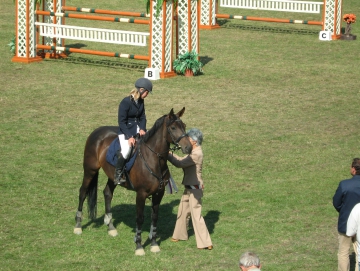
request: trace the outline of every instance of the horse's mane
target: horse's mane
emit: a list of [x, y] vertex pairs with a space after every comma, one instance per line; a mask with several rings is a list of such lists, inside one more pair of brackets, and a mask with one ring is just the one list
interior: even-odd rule
[[143, 141], [146, 142], [153, 136], [162, 125], [164, 121], [164, 120], [167, 115], [165, 115], [163, 116], [158, 119], [157, 119], [155, 123], [151, 129], [147, 131], [143, 138]]

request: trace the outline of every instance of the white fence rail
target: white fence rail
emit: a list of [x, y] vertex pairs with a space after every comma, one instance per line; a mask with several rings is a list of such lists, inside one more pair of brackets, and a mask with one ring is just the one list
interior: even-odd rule
[[150, 34], [145, 32], [139, 32], [116, 30], [95, 28], [81, 27], [77, 26], [65, 25], [59, 25], [55, 24], [35, 22], [35, 26], [39, 26], [39, 31], [41, 36], [49, 37], [54, 38], [62, 38], [80, 40], [97, 42], [128, 45], [142, 46], [146, 46], [147, 38]]
[[320, 13], [321, 7], [324, 3], [322, 2], [300, 1], [284, 0], [220, 0], [220, 6], [223, 7], [233, 8], [265, 10], [280, 11], [294, 12], [309, 13]]

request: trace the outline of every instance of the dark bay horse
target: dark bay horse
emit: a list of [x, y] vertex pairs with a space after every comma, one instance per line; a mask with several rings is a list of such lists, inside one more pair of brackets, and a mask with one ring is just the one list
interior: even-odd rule
[[[189, 139], [186, 135], [184, 123], [180, 119], [186, 109], [184, 108], [176, 114], [175, 115], [172, 108], [170, 113], [159, 118], [145, 136], [138, 141], [136, 150], [138, 154], [129, 174], [132, 186], [131, 188], [128, 181], [123, 186], [136, 192], [136, 207], [137, 211], [135, 240], [136, 246], [135, 255], [144, 255], [145, 253], [141, 243], [141, 233], [144, 217], [145, 200], [151, 196], [152, 204], [152, 220], [149, 237], [151, 241], [151, 252], [159, 252], [160, 249], [156, 241], [156, 231], [158, 216], [159, 206], [163, 196], [165, 186], [170, 177], [170, 173], [167, 164], [167, 158], [171, 143], [176, 147], [181, 148], [183, 153], [189, 154], [192, 150], [192, 146]], [[108, 227], [108, 233], [112, 236], [117, 236], [117, 231], [112, 222], [111, 203], [115, 186], [113, 182], [114, 176], [115, 168], [106, 161], [106, 154], [110, 144], [118, 135], [118, 126], [104, 126], [98, 128], [91, 133], [88, 138], [85, 145], [83, 166], [84, 170], [84, 175], [82, 185], [79, 192], [79, 204], [75, 219], [76, 223], [74, 230], [75, 234], [82, 234], [82, 224], [81, 226], [83, 204], [86, 197], [88, 198], [88, 211], [90, 220], [96, 218], [98, 175], [101, 167], [109, 178], [103, 192], [105, 200], [105, 211], [104, 222]]]

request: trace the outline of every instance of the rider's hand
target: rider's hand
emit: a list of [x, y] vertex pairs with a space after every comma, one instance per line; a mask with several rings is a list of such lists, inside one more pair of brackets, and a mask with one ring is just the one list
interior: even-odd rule
[[132, 136], [130, 139], [129, 137], [128, 143], [130, 147], [135, 145], [135, 140]]
[[140, 130], [139, 133], [140, 136], [144, 136], [146, 132], [144, 130]]

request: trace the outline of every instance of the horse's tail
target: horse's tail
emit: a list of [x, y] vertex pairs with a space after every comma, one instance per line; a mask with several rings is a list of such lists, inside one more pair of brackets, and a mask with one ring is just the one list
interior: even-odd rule
[[98, 178], [99, 172], [97, 171], [93, 177], [90, 183], [87, 191], [88, 211], [88, 215], [91, 220], [92, 220], [96, 219], [97, 213], [97, 196], [98, 182]]

